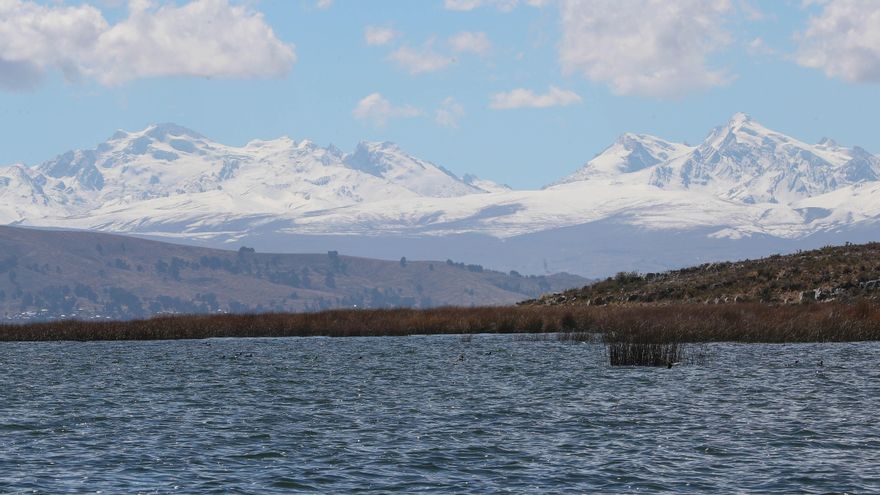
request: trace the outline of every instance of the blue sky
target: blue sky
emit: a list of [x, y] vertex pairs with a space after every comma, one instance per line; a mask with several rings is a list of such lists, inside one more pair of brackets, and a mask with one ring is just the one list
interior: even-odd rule
[[[765, 125], [811, 142], [830, 135], [841, 143], [880, 152], [876, 120], [880, 106], [880, 3], [869, 0], [793, 1], [685, 0], [664, 3], [656, 0], [425, 0], [421, 1], [389, 0], [265, 0], [242, 2], [227, 0], [37, 2], [13, 0], [0, 9], [0, 163], [36, 163], [70, 149], [93, 147], [119, 129], [138, 130], [153, 122], [176, 122], [229, 145], [285, 135], [351, 150], [359, 140], [390, 140], [416, 155], [463, 174], [471, 172], [519, 188], [541, 187], [574, 170], [627, 130], [695, 143], [739, 110], [750, 114]], [[22, 31], [27, 23], [40, 27]]]

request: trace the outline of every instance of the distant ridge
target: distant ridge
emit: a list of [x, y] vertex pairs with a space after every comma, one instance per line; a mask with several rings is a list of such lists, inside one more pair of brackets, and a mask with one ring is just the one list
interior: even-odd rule
[[75, 317], [124, 319], [171, 313], [306, 311], [334, 308], [365, 308], [505, 305], [552, 290], [581, 285], [587, 280], [568, 274], [534, 277], [502, 273], [481, 266], [449, 261], [387, 261], [346, 256], [335, 252], [315, 254], [277, 254], [257, 252], [251, 248], [230, 251], [192, 247], [99, 233], [0, 227], [0, 320], [25, 320]]

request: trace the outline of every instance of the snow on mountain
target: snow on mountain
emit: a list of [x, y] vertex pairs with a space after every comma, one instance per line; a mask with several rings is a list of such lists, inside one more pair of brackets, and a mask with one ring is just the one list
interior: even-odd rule
[[[673, 259], [685, 260], [702, 242], [733, 243], [749, 254], [773, 240], [835, 239], [855, 230], [870, 233], [880, 220], [880, 158], [858, 147], [842, 147], [828, 138], [812, 145], [766, 128], [744, 114], [737, 114], [695, 147], [641, 134], [626, 134], [571, 175], [541, 190], [519, 191], [473, 176], [458, 177], [441, 167], [409, 155], [393, 143], [359, 143], [352, 153], [284, 137], [272, 140], [254, 140], [240, 147], [223, 145], [175, 124], [154, 125], [138, 132], [118, 132], [95, 149], [68, 152], [33, 168], [20, 165], [0, 167], [0, 222], [134, 233], [212, 244], [264, 241], [275, 247], [329, 236], [334, 240], [315, 246], [331, 248], [344, 235], [356, 240], [353, 254], [384, 257], [419, 256], [419, 252], [399, 253], [401, 239], [429, 239], [432, 246], [447, 238], [441, 257], [459, 253], [471, 260], [500, 264], [498, 268], [531, 269], [544, 258], [563, 264], [557, 268], [595, 276], [594, 259], [611, 260], [608, 252], [633, 250], [631, 238], [643, 238], [647, 244], [633, 259], [634, 267], [663, 265]], [[652, 248], [659, 236], [667, 240], [686, 235], [689, 240], [674, 253]], [[472, 236], [489, 236], [507, 243], [490, 247]], [[369, 252], [365, 246], [380, 238], [390, 240]]]
[[[17, 205], [15, 212], [3, 211], [7, 221], [34, 220], [42, 214], [64, 217], [81, 217], [108, 210], [119, 211], [127, 207], [137, 210], [186, 204], [188, 208], [225, 209], [242, 214], [276, 214], [299, 210], [307, 211], [332, 208], [393, 197], [403, 199], [424, 196], [451, 197], [485, 192], [442, 168], [412, 157], [392, 143], [361, 143], [353, 154], [346, 155], [334, 147], [320, 147], [310, 141], [297, 142], [286, 137], [268, 141], [254, 140], [241, 147], [226, 146], [176, 124], [158, 124], [137, 132], [120, 131], [93, 150], [79, 150], [68, 152], [33, 168], [12, 167], [0, 168], [5, 179], [0, 184], [0, 194], [29, 198], [29, 202], [49, 207], [50, 211], [32, 210], [33, 215], [21, 209], [22, 199], [6, 203]], [[47, 185], [61, 193], [46, 194]]]
[[859, 148], [846, 149], [828, 141], [814, 146], [766, 128], [744, 114], [737, 114], [724, 126], [714, 129], [701, 145], [688, 154], [659, 165], [651, 171], [650, 184], [665, 188], [704, 189], [716, 196], [746, 203], [786, 203], [830, 192], [842, 187], [860, 182], [877, 180], [880, 175], [880, 160]]
[[686, 145], [667, 141], [650, 135], [626, 133], [578, 170], [553, 185], [588, 180], [592, 178], [606, 178], [628, 173], [637, 172], [691, 152], [694, 148]]
[[497, 192], [503, 192], [512, 191], [511, 187], [504, 184], [500, 184], [496, 182], [487, 179], [483, 179], [473, 174], [466, 174], [462, 177], [462, 181], [467, 184], [483, 191], [492, 193]]
[[554, 185], [600, 178], [615, 178], [619, 181], [648, 184], [665, 189], [683, 189], [706, 192], [714, 196], [749, 204], [764, 203], [786, 203], [822, 194], [853, 184], [880, 179], [880, 159], [860, 148], [843, 148], [827, 138], [814, 146], [766, 128], [741, 112], [733, 116], [727, 124], [714, 129], [702, 143], [695, 147], [670, 142], [648, 135], [626, 134], [579, 170]]
[[395, 144], [388, 142], [372, 143], [360, 142], [354, 152], [344, 157], [343, 161], [348, 167], [403, 186], [421, 196], [438, 197], [453, 197], [484, 192], [478, 188], [466, 183], [444, 168], [408, 155]]
[[[39, 218], [55, 211], [52, 197], [47, 192], [45, 186], [49, 185], [45, 177], [20, 164], [0, 168], [0, 202], [3, 206], [0, 210], [0, 222], [7, 224], [19, 222], [27, 218]], [[50, 187], [50, 191], [58, 184], [53, 184]]]

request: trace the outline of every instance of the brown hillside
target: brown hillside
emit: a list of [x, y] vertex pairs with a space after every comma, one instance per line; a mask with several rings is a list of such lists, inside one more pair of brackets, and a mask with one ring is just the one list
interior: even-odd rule
[[622, 272], [613, 277], [582, 288], [546, 295], [522, 304], [569, 305], [601, 305], [694, 303], [717, 304], [747, 302], [755, 302], [785, 304], [835, 300], [874, 299], [880, 296], [880, 242], [870, 244], [829, 247], [787, 255], [775, 255], [760, 259], [706, 264], [668, 272], [643, 274]]
[[278, 254], [254, 252], [251, 248], [232, 251], [201, 248], [91, 232], [55, 231], [0, 227], [0, 319], [30, 319], [66, 316], [129, 318], [168, 313], [310, 311], [332, 308], [366, 308], [506, 305], [551, 291], [583, 285], [587, 280], [573, 275], [530, 276], [492, 271], [481, 266], [447, 261], [391, 261], [351, 257], [333, 252], [318, 254]]

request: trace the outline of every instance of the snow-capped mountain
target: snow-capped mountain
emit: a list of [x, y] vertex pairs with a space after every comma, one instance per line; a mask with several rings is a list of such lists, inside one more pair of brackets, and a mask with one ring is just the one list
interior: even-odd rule
[[787, 203], [837, 190], [842, 187], [862, 182], [877, 180], [880, 175], [880, 159], [859, 148], [844, 148], [827, 139], [818, 144], [811, 145], [765, 128], [744, 114], [737, 114], [724, 126], [714, 129], [699, 147], [686, 154], [655, 167], [651, 172], [651, 183], [659, 187], [703, 188], [720, 197], [748, 203]]
[[579, 170], [557, 183], [562, 184], [588, 180], [613, 178], [635, 184], [645, 183], [664, 189], [701, 191], [716, 197], [747, 203], [787, 203], [827, 193], [849, 185], [880, 179], [880, 159], [858, 147], [844, 148], [828, 138], [812, 145], [765, 128], [746, 114], [735, 114], [726, 125], [715, 128], [701, 144], [695, 147], [669, 142], [653, 136], [626, 134]]
[[373, 143], [360, 142], [354, 152], [343, 157], [343, 163], [352, 169], [367, 173], [406, 188], [421, 196], [436, 197], [453, 197], [476, 193], [487, 192], [460, 179], [444, 168], [408, 155], [397, 145], [389, 142]]
[[554, 184], [570, 183], [595, 178], [607, 178], [627, 173], [637, 172], [684, 155], [694, 150], [691, 146], [667, 141], [650, 135], [626, 133], [611, 145], [575, 172]]
[[[35, 174], [33, 170], [23, 165], [17, 164], [11, 166], [0, 168], [0, 222], [6, 224], [20, 222], [26, 219], [44, 218], [60, 211], [58, 206], [47, 193], [44, 187], [48, 182], [45, 177], [39, 174]], [[63, 194], [59, 194], [59, 199], [64, 199]]]
[[469, 175], [460, 178], [443, 167], [415, 158], [393, 143], [361, 143], [351, 153], [285, 137], [268, 141], [254, 140], [241, 147], [223, 145], [175, 124], [153, 125], [140, 132], [119, 132], [94, 149], [68, 152], [36, 167], [14, 165], [0, 168], [0, 222], [85, 229], [141, 234], [212, 245], [247, 243], [266, 250], [298, 251], [339, 249], [348, 254], [390, 258], [455, 258], [528, 273], [565, 270], [593, 276], [623, 269], [658, 269], [705, 260], [759, 255], [829, 243], [873, 239], [880, 216], [880, 158], [858, 147], [846, 148], [826, 139], [811, 145], [767, 128], [739, 113], [694, 147], [642, 134], [626, 134], [574, 173], [541, 190], [519, 191]]
[[[445, 169], [411, 156], [392, 143], [360, 143], [355, 151], [347, 155], [332, 146], [322, 148], [309, 141], [298, 142], [286, 137], [268, 141], [251, 141], [243, 147], [231, 147], [214, 142], [191, 130], [172, 124], [161, 124], [133, 133], [119, 131], [95, 149], [71, 151], [32, 168], [17, 165], [0, 169], [0, 194], [9, 199], [2, 210], [5, 222], [34, 222], [40, 217], [77, 218], [104, 211], [183, 202], [242, 214], [278, 214], [300, 209], [311, 210], [338, 207], [390, 198], [451, 197], [487, 192], [460, 179]], [[131, 222], [145, 219], [128, 218]]]
[[490, 180], [481, 178], [472, 174], [464, 174], [462, 180], [467, 184], [487, 192], [505, 192], [513, 190], [510, 186], [504, 184], [500, 184]]

